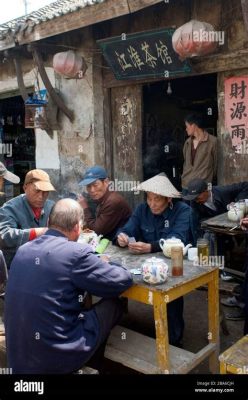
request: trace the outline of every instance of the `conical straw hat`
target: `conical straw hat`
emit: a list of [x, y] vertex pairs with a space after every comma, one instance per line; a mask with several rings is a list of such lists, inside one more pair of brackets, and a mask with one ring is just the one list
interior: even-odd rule
[[178, 198], [182, 196], [180, 194], [177, 190], [172, 184], [165, 174], [161, 173], [141, 183], [135, 188], [132, 190], [140, 191], [151, 192], [162, 196], [174, 198]]

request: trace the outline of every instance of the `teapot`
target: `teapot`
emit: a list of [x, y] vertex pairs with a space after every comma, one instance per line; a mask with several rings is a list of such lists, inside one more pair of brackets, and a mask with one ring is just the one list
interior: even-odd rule
[[244, 212], [243, 210], [238, 208], [235, 204], [231, 204], [227, 206], [228, 212], [228, 220], [232, 221], [233, 222], [239, 222], [244, 216]]
[[146, 260], [142, 265], [142, 275], [143, 279], [146, 283], [153, 284], [159, 284], [165, 282], [167, 278], [168, 274], [168, 270], [169, 268], [167, 264], [163, 261], [163, 259], [155, 257], [151, 257]]
[[178, 246], [182, 247], [183, 251], [183, 255], [186, 255], [187, 253], [188, 248], [192, 247], [191, 243], [186, 246], [185, 247], [183, 243], [181, 240], [174, 237], [171, 238], [166, 240], [164, 239], [160, 239], [159, 242], [160, 248], [162, 249], [163, 253], [166, 257], [171, 257], [171, 248], [174, 246]]

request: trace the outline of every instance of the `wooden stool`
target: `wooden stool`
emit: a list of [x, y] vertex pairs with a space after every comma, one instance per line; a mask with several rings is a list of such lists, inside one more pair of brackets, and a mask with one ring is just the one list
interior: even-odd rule
[[220, 374], [248, 374], [248, 335], [246, 335], [225, 351], [219, 356], [220, 366]]

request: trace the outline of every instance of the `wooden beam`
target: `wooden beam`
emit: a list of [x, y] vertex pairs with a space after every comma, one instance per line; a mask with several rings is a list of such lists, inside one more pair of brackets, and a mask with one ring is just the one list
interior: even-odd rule
[[[153, 5], [159, 3], [163, 1], [164, 0], [127, 0], [130, 11], [132, 13], [142, 9]], [[166, 3], [165, 4], [166, 6]]]
[[67, 108], [63, 101], [58, 95], [54, 89], [48, 77], [44, 66], [43, 61], [38, 50], [33, 46], [30, 45], [29, 48], [30, 50], [33, 54], [34, 59], [38, 67], [39, 73], [44, 84], [50, 95], [52, 99], [61, 111], [68, 117], [71, 122], [73, 122], [74, 118], [74, 112]]
[[[176, 78], [183, 77], [192, 76], [211, 73], [215, 73], [240, 69], [248, 68], [248, 50], [239, 50], [228, 54], [216, 54], [209, 56], [199, 57], [190, 59], [192, 70], [190, 74], [181, 75]], [[165, 80], [161, 78], [146, 79], [142, 79], [118, 80], [115, 77], [111, 69], [104, 69], [103, 74], [104, 77], [103, 82], [103, 86], [106, 88], [118, 87], [130, 85], [135, 85], [139, 84], [150, 83], [158, 81]], [[169, 78], [172, 79], [177, 79], [175, 78]]]
[[106, 0], [105, 2], [85, 7], [77, 11], [59, 17], [52, 20], [43, 22], [35, 26], [34, 30], [28, 34], [23, 35], [19, 32], [16, 36], [19, 44], [25, 44], [67, 32], [94, 24], [128, 14], [129, 14], [129, 8], [126, 0]]
[[220, 72], [248, 68], [248, 49], [235, 51], [231, 53], [224, 53], [214, 54], [210, 56], [201, 57], [193, 58], [191, 59], [191, 63], [193, 72], [198, 74]]
[[245, 26], [248, 33], [248, 0], [241, 0], [241, 4], [243, 17]]
[[28, 99], [28, 96], [25, 85], [24, 83], [22, 70], [21, 63], [19, 56], [16, 56], [12, 58], [15, 66], [17, 79], [19, 89], [24, 102]]

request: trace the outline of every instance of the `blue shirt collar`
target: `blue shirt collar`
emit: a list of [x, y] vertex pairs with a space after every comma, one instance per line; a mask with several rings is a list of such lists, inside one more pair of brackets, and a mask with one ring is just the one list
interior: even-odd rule
[[65, 237], [66, 239], [66, 236], [61, 232], [55, 229], [51, 229], [49, 228], [47, 232], [46, 231], [45, 235], [50, 235], [58, 237]]

